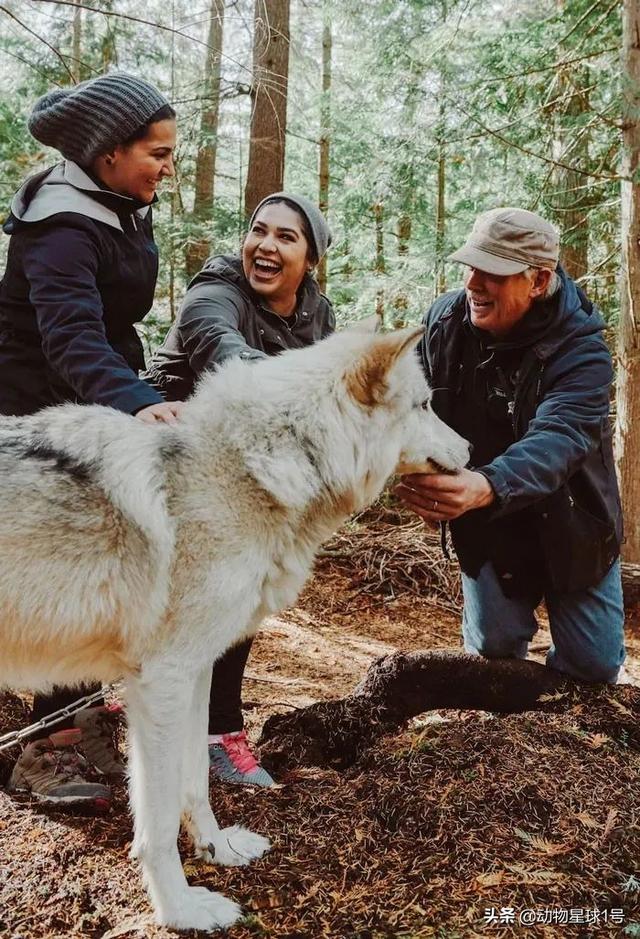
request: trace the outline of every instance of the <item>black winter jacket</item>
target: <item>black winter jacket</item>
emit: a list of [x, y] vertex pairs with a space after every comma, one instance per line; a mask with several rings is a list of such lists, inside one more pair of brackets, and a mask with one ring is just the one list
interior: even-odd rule
[[150, 209], [132, 199], [101, 189], [76, 163], [66, 161], [28, 180], [13, 200], [11, 214], [3, 229], [11, 236], [6, 270], [0, 285], [0, 412], [6, 414], [28, 414], [48, 405], [70, 400], [107, 405], [129, 413], [163, 400], [160, 395], [137, 376], [144, 367], [143, 347], [132, 324], [142, 319], [152, 306], [158, 266], [157, 248], [154, 244]]
[[[582, 590], [599, 583], [618, 556], [622, 535], [622, 514], [613, 458], [609, 406], [612, 371], [611, 357], [602, 334], [604, 324], [599, 312], [560, 268], [561, 290], [527, 314], [532, 342], [515, 349], [518, 358], [508, 408], [512, 423], [510, 444], [487, 464], [475, 467], [491, 481], [498, 500], [490, 507], [470, 512], [451, 523], [452, 538], [463, 570], [474, 577], [485, 560], [492, 562], [507, 595], [548, 590], [567, 592]], [[433, 405], [438, 415], [459, 431], [464, 407], [457, 398], [465, 384], [461, 376], [464, 343], [469, 341], [469, 322], [465, 291], [454, 291], [438, 299], [425, 316], [426, 333], [420, 347], [426, 376], [434, 390]], [[545, 325], [536, 335], [535, 322]]]
[[162, 347], [154, 354], [146, 378], [168, 400], [185, 400], [193, 391], [198, 378], [206, 370], [214, 368], [230, 358], [260, 359], [290, 349], [305, 347], [329, 335], [335, 329], [335, 317], [329, 300], [321, 293], [314, 279], [307, 274], [299, 289], [296, 316], [285, 319], [268, 310], [250, 286], [243, 272], [241, 257], [235, 256], [215, 256], [210, 258], [188, 288], [178, 318], [168, 334]]

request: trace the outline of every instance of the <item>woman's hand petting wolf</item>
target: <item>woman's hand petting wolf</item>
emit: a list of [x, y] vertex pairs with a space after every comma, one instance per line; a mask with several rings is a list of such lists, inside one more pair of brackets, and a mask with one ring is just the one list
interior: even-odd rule
[[146, 423], [154, 424], [159, 423], [176, 424], [183, 406], [183, 402], [163, 402], [144, 407], [135, 414], [136, 418]]
[[470, 510], [488, 506], [495, 501], [495, 493], [488, 479], [482, 473], [463, 469], [454, 475], [444, 474], [416, 474], [404, 476], [395, 491], [404, 503], [427, 522], [437, 523], [457, 518]]

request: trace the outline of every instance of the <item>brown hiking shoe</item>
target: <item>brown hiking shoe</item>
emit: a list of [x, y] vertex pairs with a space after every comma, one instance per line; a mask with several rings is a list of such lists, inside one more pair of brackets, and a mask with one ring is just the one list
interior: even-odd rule
[[123, 710], [119, 705], [109, 706], [104, 705], [81, 710], [74, 717], [74, 726], [82, 731], [80, 746], [83, 754], [89, 763], [96, 767], [100, 773], [111, 777], [120, 778], [126, 775], [126, 769], [117, 745], [117, 738], [119, 726], [119, 717]]
[[26, 790], [43, 802], [72, 805], [91, 804], [100, 811], [106, 811], [111, 805], [111, 791], [107, 786], [86, 780], [84, 776], [88, 768], [86, 762], [74, 749], [81, 739], [81, 732], [75, 728], [55, 732], [48, 737], [28, 744], [15, 765], [8, 786], [9, 790]]

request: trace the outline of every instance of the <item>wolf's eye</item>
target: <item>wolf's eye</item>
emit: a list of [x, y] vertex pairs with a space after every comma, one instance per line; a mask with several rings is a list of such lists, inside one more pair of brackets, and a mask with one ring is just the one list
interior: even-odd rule
[[428, 411], [430, 407], [430, 399], [425, 399], [421, 404], [420, 406], [423, 410]]

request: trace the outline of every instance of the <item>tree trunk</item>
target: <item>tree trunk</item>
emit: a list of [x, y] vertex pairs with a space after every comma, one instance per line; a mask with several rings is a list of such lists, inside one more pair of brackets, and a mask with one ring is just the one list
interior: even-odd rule
[[78, 83], [82, 79], [81, 56], [82, 18], [82, 8], [77, 4], [73, 15], [72, 37], [71, 71], [74, 83]]
[[[585, 186], [585, 177], [565, 166], [556, 166], [553, 173], [554, 189], [554, 215], [560, 229], [562, 238], [560, 261], [571, 278], [579, 279], [588, 272], [589, 223], [588, 215], [589, 199], [588, 190]], [[558, 162], [584, 169], [589, 166], [589, 132], [581, 126], [580, 117], [589, 110], [588, 86], [588, 71], [586, 67], [561, 65], [555, 90], [561, 101], [555, 112], [554, 157]], [[567, 0], [558, 0], [558, 9], [561, 16], [565, 11]], [[571, 48], [563, 46], [563, 56], [570, 57]]]
[[[414, 136], [417, 104], [422, 100], [423, 65], [416, 57], [411, 63], [407, 76], [407, 87], [404, 99], [401, 124], [401, 141], [400, 152], [404, 155], [396, 165], [397, 180], [395, 186], [401, 197], [396, 229], [400, 272], [404, 271], [412, 232], [412, 220], [415, 209], [416, 185]], [[393, 328], [400, 328], [405, 325], [410, 302], [403, 289], [394, 296], [393, 307]]]
[[112, 12], [113, 4], [113, 0], [101, 0], [100, 8], [105, 14], [105, 18], [106, 30], [101, 45], [102, 71], [108, 71], [110, 66], [117, 63], [115, 22], [109, 14]]
[[622, 82], [623, 104], [621, 211], [622, 272], [620, 321], [618, 339], [616, 453], [626, 530], [626, 541], [623, 547], [623, 558], [634, 563], [640, 563], [640, 474], [637, 469], [640, 459], [640, 341], [638, 331], [640, 327], [640, 188], [638, 184], [640, 167], [640, 0], [623, 0], [623, 21]]
[[[557, 187], [558, 220], [562, 236], [560, 260], [567, 273], [574, 279], [582, 278], [588, 272], [589, 220], [588, 214], [589, 200], [588, 190], [584, 187], [585, 178], [571, 169], [558, 168]], [[559, 160], [585, 169], [589, 164], [589, 137], [586, 131], [579, 133], [578, 139], [572, 142], [568, 138], [576, 133], [576, 119], [589, 109], [588, 92], [584, 91], [579, 94], [574, 93], [564, 109], [559, 140]], [[586, 81], [575, 71], [571, 80], [565, 77], [560, 83], [560, 88], [569, 94], [581, 85], [588, 87]]]
[[446, 283], [444, 249], [445, 227], [445, 193], [446, 171], [446, 145], [441, 137], [438, 144], [438, 165], [437, 198], [435, 233], [435, 252], [436, 258], [435, 283], [435, 295], [437, 296], [445, 291]]
[[[319, 151], [319, 206], [324, 215], [328, 216], [329, 202], [330, 168], [330, 100], [332, 69], [332, 38], [331, 25], [325, 10], [322, 41], [322, 92], [321, 115], [321, 127]], [[321, 291], [325, 294], [327, 286], [327, 263], [326, 255], [319, 262], [317, 270], [317, 279]]]
[[[386, 266], [384, 252], [384, 230], [383, 226], [384, 218], [384, 207], [382, 202], [379, 201], [374, 204], [373, 209], [375, 221], [376, 244], [376, 248], [374, 268], [377, 277], [380, 281], [386, 270]], [[384, 324], [384, 289], [381, 283], [376, 293], [376, 303], [375, 312], [378, 317], [381, 324]]]
[[[445, 257], [445, 233], [446, 211], [445, 199], [446, 193], [447, 118], [446, 109], [446, 98], [448, 82], [446, 55], [440, 64], [439, 81], [439, 113], [435, 136], [437, 144], [437, 195], [435, 225], [435, 253], [434, 292], [436, 296], [444, 292], [446, 288]], [[448, 0], [442, 0], [440, 13], [442, 25], [446, 23], [448, 12]]]
[[200, 129], [200, 136], [195, 169], [195, 191], [192, 218], [192, 229], [186, 252], [186, 272], [189, 279], [199, 271], [210, 252], [211, 223], [213, 218], [215, 173], [220, 99], [221, 60], [224, 20], [224, 0], [211, 0], [208, 36], [203, 88], [203, 102]]
[[626, 609], [636, 606], [640, 601], [640, 565], [634, 564], [627, 562], [622, 562], [621, 567], [621, 573], [624, 601], [624, 605]]
[[[407, 256], [412, 229], [412, 216], [406, 212], [402, 212], [398, 218], [397, 226], [398, 248], [398, 256], [402, 260]], [[394, 310], [393, 323], [394, 328], [403, 328], [406, 324], [406, 316], [408, 308], [408, 299], [406, 293], [402, 292], [395, 297], [393, 305]]]
[[284, 176], [289, 49], [289, 0], [255, 0], [252, 97], [252, 112], [248, 169], [245, 190], [245, 214], [248, 219], [260, 201], [268, 195], [282, 189]]

